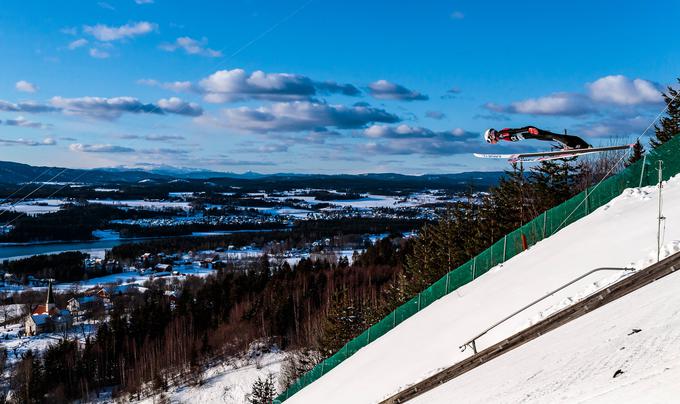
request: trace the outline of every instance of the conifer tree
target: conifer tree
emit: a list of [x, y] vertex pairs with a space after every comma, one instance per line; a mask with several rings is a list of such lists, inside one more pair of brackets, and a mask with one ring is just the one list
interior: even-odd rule
[[253, 385], [251, 395], [249, 398], [249, 402], [252, 404], [271, 404], [276, 396], [276, 389], [274, 383], [274, 377], [270, 374], [263, 380], [259, 376]]
[[[655, 125], [655, 138], [650, 139], [651, 148], [656, 148], [670, 140], [671, 138], [680, 133], [680, 96], [678, 96], [678, 90], [668, 87], [668, 92], [663, 94], [664, 101], [667, 106], [666, 116], [660, 119], [659, 125]], [[677, 81], [680, 82], [680, 77]]]
[[632, 153], [626, 162], [626, 166], [632, 165], [634, 163], [642, 159], [645, 152], [645, 151], [644, 147], [640, 141], [641, 140], [637, 140], [632, 149]]

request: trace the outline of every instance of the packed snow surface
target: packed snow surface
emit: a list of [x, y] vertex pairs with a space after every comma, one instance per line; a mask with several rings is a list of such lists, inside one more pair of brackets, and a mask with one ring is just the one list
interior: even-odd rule
[[[606, 205], [521, 254], [492, 269], [477, 279], [442, 298], [404, 322], [379, 339], [365, 347], [318, 380], [291, 397], [287, 403], [371, 403], [378, 402], [419, 381], [470, 356], [472, 351], [461, 352], [458, 347], [491, 325], [534, 300], [593, 269], [601, 267], [631, 267], [641, 269], [656, 261], [657, 241], [658, 189], [654, 186], [638, 189], [629, 189]], [[576, 283], [514, 317], [477, 340], [477, 348], [481, 350], [539, 321], [546, 316], [627, 275], [622, 272], [598, 272]], [[676, 176], [665, 184], [663, 192], [665, 224], [661, 259], [680, 250], [680, 176]], [[571, 397], [589, 398], [587, 389]], [[488, 386], [499, 382], [491, 379]]]
[[557, 403], [561, 402], [616, 403], [630, 402], [643, 403], [676, 403], [680, 394], [680, 293], [680, 273], [674, 273], [559, 328], [453, 380], [415, 399], [412, 403], [449, 403], [454, 402], [477, 403]]

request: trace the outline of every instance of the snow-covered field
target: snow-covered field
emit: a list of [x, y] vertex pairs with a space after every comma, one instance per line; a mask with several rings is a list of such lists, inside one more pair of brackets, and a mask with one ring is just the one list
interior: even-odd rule
[[[656, 261], [658, 191], [654, 186], [640, 189], [629, 189], [609, 203], [583, 219], [563, 229], [554, 235], [439, 300], [401, 324], [342, 363], [326, 375], [291, 397], [289, 403], [370, 403], [377, 402], [469, 356], [471, 351], [461, 352], [458, 347], [495, 322], [548, 292], [595, 268], [602, 267], [631, 267], [641, 269]], [[606, 272], [594, 274], [576, 283], [499, 326], [477, 341], [478, 349], [483, 349], [511, 335], [557, 310], [619, 279], [626, 274]], [[680, 250], [680, 176], [676, 176], [664, 186], [664, 201], [665, 231], [663, 237], [662, 258]], [[586, 400], [588, 391], [580, 390], [573, 393], [572, 398]], [[652, 375], [645, 383], [664, 383]], [[502, 381], [492, 379], [487, 381], [489, 386]], [[520, 365], [514, 362], [509, 369]], [[555, 392], [561, 387], [554, 385]]]
[[[676, 403], [680, 397], [680, 273], [675, 273], [559, 328], [453, 380], [415, 399], [411, 403], [448, 403], [452, 401], [470, 403], [573, 403], [577, 402], [600, 403]], [[614, 377], [618, 370], [624, 372]]]
[[50, 346], [60, 341], [64, 336], [70, 340], [76, 340], [81, 343], [85, 343], [85, 338], [94, 334], [97, 328], [97, 324], [77, 324], [65, 334], [61, 333], [46, 333], [35, 336], [26, 336], [20, 337], [19, 334], [24, 328], [24, 322], [22, 322], [11, 325], [0, 330], [0, 340], [2, 340], [2, 347], [7, 350], [7, 359], [8, 363], [12, 363], [21, 359], [24, 354], [30, 350], [34, 352], [43, 352]]
[[[263, 380], [271, 373], [276, 381], [286, 356], [284, 352], [279, 351], [262, 354], [256, 358], [238, 359], [208, 369], [204, 374], [204, 384], [199, 387], [192, 387], [182, 386], [172, 388], [163, 395], [173, 403], [189, 403], [216, 404], [220, 403], [241, 404], [249, 403], [248, 397], [252, 390], [252, 386], [258, 377]], [[154, 404], [159, 402], [158, 395], [139, 402], [143, 404]]]

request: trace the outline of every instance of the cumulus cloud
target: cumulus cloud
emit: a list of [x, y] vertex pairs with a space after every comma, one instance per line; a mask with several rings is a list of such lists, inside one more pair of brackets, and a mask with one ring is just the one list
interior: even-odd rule
[[13, 126], [29, 128], [46, 129], [51, 127], [52, 125], [28, 120], [22, 116], [20, 116], [14, 119], [9, 119], [4, 121], [4, 124], [8, 126]]
[[649, 116], [635, 114], [630, 116], [613, 116], [591, 122], [580, 124], [575, 127], [576, 131], [587, 136], [596, 137], [605, 137], [609, 138], [616, 137], [624, 137], [632, 135], [637, 135], [644, 131], [649, 126]]
[[108, 144], [88, 144], [74, 143], [69, 146], [70, 150], [78, 152], [95, 153], [127, 153], [136, 151], [133, 148], [127, 147]]
[[104, 42], [117, 41], [147, 34], [157, 29], [157, 25], [146, 21], [143, 21], [126, 24], [118, 27], [99, 24], [92, 26], [83, 26], [83, 32], [91, 35], [100, 41]]
[[410, 126], [405, 124], [402, 124], [397, 126], [377, 125], [373, 125], [365, 129], [363, 133], [367, 136], [373, 138], [430, 138], [435, 136], [435, 133], [427, 128]]
[[430, 99], [425, 95], [407, 88], [401, 85], [384, 80], [379, 80], [369, 84], [369, 93], [375, 98], [380, 99], [401, 100], [405, 101], [424, 100]]
[[69, 50], [74, 50], [87, 45], [90, 42], [86, 39], [82, 38], [70, 42], [67, 46]]
[[610, 75], [601, 78], [592, 83], [588, 84], [590, 96], [594, 101], [627, 106], [646, 104], [656, 104], [664, 102], [659, 85], [650, 81], [638, 78], [632, 80], [622, 75]]
[[225, 120], [224, 125], [234, 128], [254, 132], [288, 132], [314, 130], [318, 128], [333, 127], [342, 129], [355, 128], [360, 128], [374, 122], [393, 123], [400, 120], [397, 116], [381, 109], [371, 107], [334, 105], [301, 101], [286, 103], [276, 103], [269, 107], [252, 108], [244, 107], [222, 110], [222, 116]]
[[179, 98], [175, 97], [171, 97], [167, 99], [161, 99], [158, 101], [158, 105], [163, 112], [171, 113], [180, 115], [193, 116], [199, 116], [203, 114], [203, 109], [197, 104], [192, 102], [188, 102], [184, 101]]
[[512, 103], [506, 106], [492, 103], [488, 103], [484, 106], [493, 112], [538, 115], [560, 115], [575, 116], [582, 115], [594, 112], [595, 108], [587, 97], [581, 94], [573, 93], [555, 93], [544, 97], [532, 98]]
[[185, 102], [180, 99], [175, 97], [159, 100], [158, 104], [148, 103], [144, 103], [133, 97], [116, 97], [110, 98], [96, 97], [65, 98], [57, 96], [51, 99], [50, 102], [54, 107], [61, 109], [64, 113], [72, 115], [80, 115], [103, 119], [115, 119], [119, 117], [124, 113], [144, 113], [163, 114], [168, 113], [191, 116], [197, 116], [202, 114], [202, 109], [198, 104]]
[[29, 101], [17, 103], [12, 103], [4, 100], [0, 100], [0, 111], [13, 112], [36, 113], [57, 111], [59, 109], [52, 106], [37, 103], [33, 101]]
[[351, 84], [339, 84], [331, 81], [323, 82], [316, 81], [301, 75], [285, 73], [266, 73], [260, 70], [249, 73], [242, 69], [234, 69], [232, 70], [220, 70], [203, 79], [198, 83], [198, 87], [205, 95], [205, 101], [218, 103], [254, 99], [278, 101], [285, 101], [309, 99], [320, 93], [337, 93], [352, 96], [359, 95], [359, 90]]
[[32, 93], [36, 93], [34, 92], [38, 91], [38, 87], [34, 84], [24, 80], [19, 80], [21, 81], [16, 82], [15, 87], [18, 91]]
[[57, 144], [55, 139], [49, 137], [45, 137], [42, 141], [38, 141], [27, 139], [20, 138], [18, 139], [0, 139], [0, 144], [7, 146], [19, 145], [22, 146], [52, 146]]
[[189, 37], [178, 37], [174, 43], [167, 43], [160, 45], [161, 49], [169, 52], [173, 52], [181, 48], [186, 53], [190, 55], [197, 55], [209, 57], [218, 57], [222, 56], [221, 51], [216, 50], [205, 47], [207, 41], [205, 38], [200, 41]]
[[485, 108], [494, 112], [539, 115], [552, 115], [575, 116], [590, 114], [597, 112], [604, 108], [615, 106], [624, 107], [636, 107], [663, 103], [661, 88], [658, 84], [640, 78], [632, 79], [622, 75], [608, 75], [586, 85], [587, 93], [576, 93], [560, 92], [537, 98], [531, 98], [506, 105], [491, 103], [485, 104]]

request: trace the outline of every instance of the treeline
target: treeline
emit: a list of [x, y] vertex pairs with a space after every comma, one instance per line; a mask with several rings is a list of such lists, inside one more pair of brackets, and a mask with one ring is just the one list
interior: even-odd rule
[[[2, 266], [3, 270], [19, 277], [23, 283], [27, 283], [27, 277], [31, 275], [37, 278], [45, 279], [48, 278], [54, 279], [59, 282], [70, 282], [79, 281], [86, 279], [86, 275], [84, 267], [84, 259], [89, 258], [89, 254], [78, 252], [66, 252], [58, 254], [37, 255], [22, 259], [14, 260], [4, 260]], [[91, 277], [106, 275], [104, 271], [95, 272], [91, 271], [87, 275]]]

